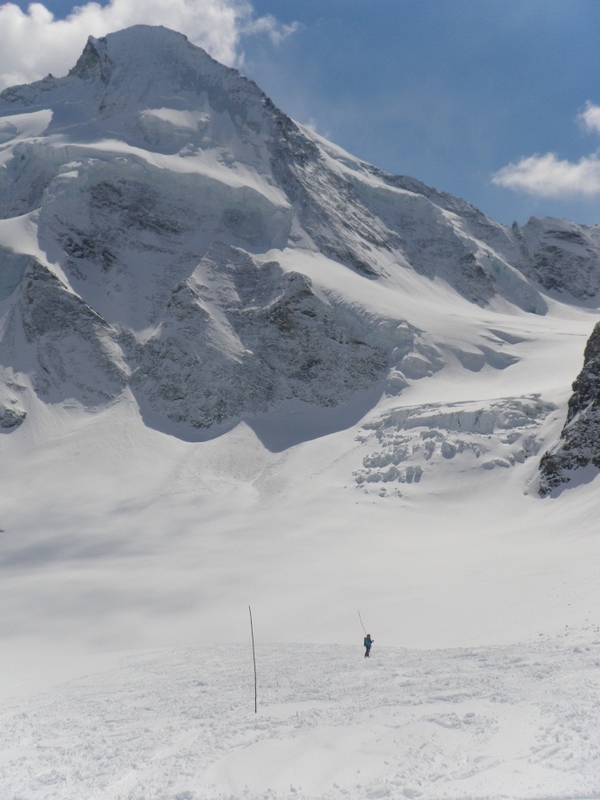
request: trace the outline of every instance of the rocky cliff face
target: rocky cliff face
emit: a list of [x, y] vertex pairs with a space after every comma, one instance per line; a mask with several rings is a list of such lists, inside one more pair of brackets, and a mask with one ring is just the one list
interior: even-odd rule
[[558, 442], [542, 457], [540, 464], [540, 494], [544, 496], [576, 478], [576, 471], [589, 466], [600, 470], [600, 322], [595, 327], [585, 348], [583, 368], [573, 384], [573, 394], [569, 400], [567, 418]]
[[[365, 321], [326, 302], [315, 294], [310, 279], [298, 273], [285, 273], [276, 261], [257, 264], [248, 253], [222, 244], [213, 246], [199, 264], [193, 276], [176, 287], [166, 307], [159, 331], [141, 349], [132, 384], [137, 395], [171, 420], [201, 428], [241, 415], [246, 411], [262, 412], [281, 401], [295, 398], [324, 406], [333, 406], [348, 399], [355, 391], [371, 387], [387, 370], [388, 356]], [[406, 353], [412, 348], [414, 338], [409, 335], [404, 343]]]
[[600, 226], [584, 226], [565, 220], [532, 218], [523, 228], [513, 224], [513, 231], [521, 243], [522, 249], [522, 268], [524, 273], [536, 281], [545, 289], [559, 295], [567, 294], [578, 300], [585, 300], [596, 296], [600, 288]]

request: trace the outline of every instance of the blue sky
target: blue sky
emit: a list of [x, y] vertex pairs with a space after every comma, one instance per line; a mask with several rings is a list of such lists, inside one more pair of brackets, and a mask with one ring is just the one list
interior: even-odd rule
[[[354, 154], [390, 172], [411, 175], [435, 187], [462, 196], [499, 221], [524, 223], [530, 215], [564, 216], [591, 224], [600, 223], [600, 109], [600, 57], [600, 0], [251, 0], [230, 0], [237, 16], [229, 29], [223, 15], [209, 24], [209, 12], [225, 4], [216, 0], [138, 0], [135, 16], [125, 10], [137, 0], [113, 0], [99, 4], [114, 12], [111, 19], [155, 22], [157, 6], [165, 6], [159, 20], [176, 27], [252, 77], [282, 109], [299, 121], [312, 124], [321, 133]], [[43, 4], [58, 18], [69, 17], [73, 4], [65, 0], [49, 0]], [[203, 39], [202, 25], [213, 24], [212, 39]], [[140, 19], [140, 7], [148, 9], [148, 19]], [[26, 11], [28, 3], [15, 3]], [[87, 19], [80, 13], [79, 26]]]

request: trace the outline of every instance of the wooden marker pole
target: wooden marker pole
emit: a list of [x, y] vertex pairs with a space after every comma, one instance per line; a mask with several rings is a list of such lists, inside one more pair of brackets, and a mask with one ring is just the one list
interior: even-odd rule
[[252, 613], [251, 608], [252, 607], [248, 606], [249, 610], [250, 620], [251, 635], [252, 641], [253, 665], [254, 669], [254, 708], [256, 714], [257, 712], [257, 674], [256, 665], [255, 642], [253, 624]]

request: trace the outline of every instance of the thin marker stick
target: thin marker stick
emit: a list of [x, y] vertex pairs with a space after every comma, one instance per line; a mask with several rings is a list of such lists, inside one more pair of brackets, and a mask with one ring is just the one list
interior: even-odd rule
[[257, 671], [256, 666], [255, 643], [252, 614], [250, 605], [248, 606], [249, 610], [250, 620], [251, 633], [252, 645], [253, 658], [254, 676], [254, 708], [256, 714], [257, 712]]
[[364, 626], [360, 612], [360, 610], [358, 610], [358, 614], [361, 626], [366, 636], [366, 630]]

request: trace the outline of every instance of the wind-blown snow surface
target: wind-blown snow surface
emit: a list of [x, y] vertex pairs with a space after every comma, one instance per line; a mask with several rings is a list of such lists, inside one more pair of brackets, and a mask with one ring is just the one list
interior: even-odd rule
[[[563, 428], [570, 391], [597, 317], [600, 256], [598, 229], [550, 219], [507, 230], [462, 201], [407, 179], [386, 175], [296, 125], [244, 78], [216, 63], [177, 34], [143, 27], [91, 41], [71, 75], [9, 90], [1, 97], [0, 454], [0, 672], [6, 697], [0, 776], [9, 800], [46, 798], [363, 797], [600, 797], [600, 768], [594, 727], [598, 607], [600, 603], [597, 470], [580, 470], [558, 496], [538, 497], [538, 463]], [[251, 603], [257, 627], [262, 697], [259, 716], [250, 714], [247, 605]], [[372, 662], [362, 661], [358, 607], [376, 642]], [[100, 653], [152, 649], [107, 669]]]
[[117, 666], [90, 673], [18, 703], [13, 700], [0, 705], [3, 721], [1, 736], [3, 782], [11, 798], [89, 800], [232, 800], [383, 798], [586, 798], [597, 797], [600, 743], [597, 720], [600, 645], [597, 626], [584, 646], [566, 635], [558, 641], [541, 639], [524, 650], [521, 646], [424, 651], [374, 646], [372, 659], [363, 659], [355, 648], [327, 645], [271, 645], [258, 648], [259, 691], [258, 714], [254, 710], [251, 650], [241, 645], [208, 645], [161, 653], [151, 652], [123, 656]]

